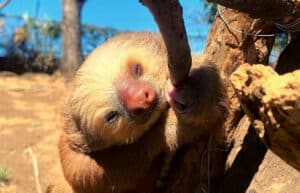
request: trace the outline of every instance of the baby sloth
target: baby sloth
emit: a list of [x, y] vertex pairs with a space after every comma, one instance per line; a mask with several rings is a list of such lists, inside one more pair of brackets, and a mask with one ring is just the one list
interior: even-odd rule
[[[161, 35], [145, 32], [122, 34], [107, 41], [91, 53], [76, 74], [72, 86], [65, 108], [63, 128], [59, 143], [59, 149], [61, 164], [64, 176], [48, 188], [47, 192], [58, 193], [126, 193], [177, 192], [191, 193], [199, 187], [199, 180], [204, 178], [201, 162], [202, 155], [208, 147], [209, 142], [212, 148], [223, 144], [223, 124], [226, 113], [226, 96], [216, 68], [211, 63], [204, 61], [199, 57], [193, 57], [193, 67], [189, 77], [181, 87], [174, 87], [168, 79], [167, 54]], [[218, 176], [211, 163], [210, 175]]]

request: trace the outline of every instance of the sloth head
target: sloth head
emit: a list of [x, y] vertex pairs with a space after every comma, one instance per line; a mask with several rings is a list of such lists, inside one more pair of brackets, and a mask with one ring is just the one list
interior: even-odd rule
[[167, 73], [167, 57], [166, 50], [160, 36], [150, 33], [142, 32], [144, 33], [134, 33], [122, 34], [107, 41], [92, 52], [87, 58], [76, 74], [74, 80], [67, 104], [68, 113], [70, 118], [75, 124], [75, 132], [80, 135], [91, 149], [99, 150], [114, 145], [121, 145], [133, 143], [155, 124], [162, 115], [167, 110], [168, 106], [164, 96], [164, 88], [166, 83]]

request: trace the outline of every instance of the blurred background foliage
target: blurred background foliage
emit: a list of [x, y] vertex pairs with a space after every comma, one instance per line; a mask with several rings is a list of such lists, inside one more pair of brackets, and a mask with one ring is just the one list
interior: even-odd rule
[[[61, 55], [61, 22], [50, 20], [41, 20], [37, 18], [31, 18], [26, 15], [20, 16], [5, 15], [1, 13], [0, 18], [0, 33], [2, 37], [0, 40], [0, 64], [1, 62], [0, 70], [6, 70], [13, 71], [17, 73], [22, 73], [23, 71], [46, 72], [51, 73], [57, 69]], [[121, 32], [120, 30], [108, 27], [99, 27], [82, 23], [81, 32], [82, 49], [84, 56], [107, 39]]]

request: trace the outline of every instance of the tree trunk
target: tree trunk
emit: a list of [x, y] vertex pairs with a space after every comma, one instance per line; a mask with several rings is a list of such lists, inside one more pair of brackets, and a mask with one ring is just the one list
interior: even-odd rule
[[[253, 128], [248, 127], [250, 123], [242, 119], [243, 113], [241, 109], [240, 103], [231, 84], [228, 84], [228, 95], [230, 99], [230, 115], [227, 120], [226, 124], [228, 149], [227, 164], [227, 169], [219, 193], [228, 193], [257, 192], [262, 193], [266, 192], [271, 193], [285, 193], [283, 192], [295, 193], [299, 192], [299, 185], [291, 190], [292, 185], [299, 184], [300, 180], [300, 174], [275, 155], [268, 151], [257, 135]], [[227, 8], [219, 7], [219, 12], [216, 16], [209, 34], [205, 50], [205, 54], [208, 59], [215, 61], [218, 66], [225, 81], [227, 81], [232, 73], [241, 65], [246, 62], [253, 64], [259, 63], [264, 64], [268, 64], [269, 55], [273, 45], [274, 37], [270, 36], [258, 36], [256, 35], [275, 34], [279, 32], [275, 27], [272, 22], [259, 19], [255, 19], [251, 18], [246, 14], [233, 10]], [[276, 174], [272, 174], [275, 170]], [[283, 184], [288, 181], [288, 184]]]
[[[217, 13], [208, 36], [207, 42], [204, 53], [208, 59], [214, 61], [220, 69], [221, 74], [225, 81], [228, 81], [230, 75], [242, 64], [246, 62], [251, 63], [257, 63], [268, 64], [268, 60], [272, 47], [274, 41], [274, 37], [259, 37], [254, 35], [263, 34], [272, 34], [277, 30], [273, 24], [269, 22], [265, 22], [260, 19], [252, 19], [246, 14], [231, 9], [220, 7], [219, 8], [221, 15]], [[230, 146], [234, 133], [235, 129], [243, 115], [240, 106], [239, 102], [230, 84], [228, 84], [228, 95], [230, 99], [230, 116], [228, 117], [226, 126], [227, 132], [227, 141]]]
[[81, 43], [80, 32], [80, 26], [81, 10], [85, 0], [62, 0], [63, 6], [63, 10], [62, 33], [62, 60], [60, 66], [61, 71], [67, 79], [70, 79], [73, 75], [76, 69], [78, 68], [82, 61]]

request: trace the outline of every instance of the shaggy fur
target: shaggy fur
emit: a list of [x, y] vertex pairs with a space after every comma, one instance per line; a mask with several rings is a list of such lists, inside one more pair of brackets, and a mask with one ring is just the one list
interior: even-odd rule
[[[210, 142], [210, 148], [214, 148], [223, 144], [223, 124], [226, 113], [226, 96], [218, 72], [213, 64], [195, 56], [193, 58], [193, 67], [190, 77], [182, 87], [171, 91], [165, 91], [168, 78], [166, 49], [160, 36], [152, 33], [143, 32], [122, 34], [107, 41], [91, 53], [76, 74], [65, 108], [63, 130], [60, 138], [59, 149], [62, 168], [64, 176], [48, 188], [48, 192], [57, 193], [123, 193], [180, 192], [191, 193], [200, 188], [208, 188], [200, 184], [207, 184], [207, 172], [202, 165]], [[130, 88], [132, 84], [141, 84], [146, 85], [155, 91], [157, 99], [154, 108], [149, 109], [145, 116], [132, 117], [118, 96], [120, 90]], [[223, 163], [211, 163], [210, 177], [219, 175], [216, 171], [220, 171]], [[167, 103], [166, 96], [174, 91], [180, 96], [180, 101], [185, 105], [184, 109], [180, 108], [171, 94]]]

